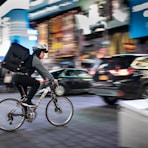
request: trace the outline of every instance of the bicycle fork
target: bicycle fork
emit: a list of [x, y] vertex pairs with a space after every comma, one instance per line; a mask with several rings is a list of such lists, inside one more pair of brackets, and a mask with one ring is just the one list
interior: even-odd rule
[[53, 93], [51, 93], [51, 96], [53, 100], [55, 107], [55, 112], [57, 112], [62, 113], [62, 111], [61, 107], [60, 107], [57, 99], [55, 94]]

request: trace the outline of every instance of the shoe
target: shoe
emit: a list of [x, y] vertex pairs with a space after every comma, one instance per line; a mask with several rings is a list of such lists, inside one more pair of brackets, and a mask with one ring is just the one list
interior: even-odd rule
[[29, 107], [35, 107], [35, 103], [34, 105], [31, 101], [25, 100], [27, 101], [23, 101], [22, 104], [23, 105]]

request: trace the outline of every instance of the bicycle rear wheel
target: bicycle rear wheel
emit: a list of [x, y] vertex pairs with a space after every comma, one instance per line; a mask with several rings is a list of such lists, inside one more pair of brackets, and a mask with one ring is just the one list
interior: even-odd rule
[[72, 103], [69, 98], [68, 98], [64, 96], [60, 96], [62, 97], [58, 97], [55, 99], [51, 99], [47, 105], [46, 108], [46, 117], [47, 119], [52, 125], [57, 126], [63, 126], [67, 124], [72, 118], [74, 112], [74, 108]]
[[19, 128], [24, 123], [25, 119], [25, 109], [20, 103], [17, 99], [9, 98], [7, 99], [3, 99], [5, 100], [0, 101], [0, 129], [6, 131], [13, 131]]

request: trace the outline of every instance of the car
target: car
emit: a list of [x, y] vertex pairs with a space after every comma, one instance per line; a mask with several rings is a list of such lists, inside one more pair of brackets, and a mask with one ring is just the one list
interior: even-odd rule
[[90, 88], [90, 92], [101, 97], [107, 104], [112, 105], [116, 104], [116, 102], [120, 99], [126, 100], [133, 99], [148, 98], [148, 75], [145, 79], [144, 74], [145, 76], [147, 72], [148, 74], [148, 69], [137, 69], [133, 67], [132, 68], [133, 63], [137, 58], [142, 57], [148, 57], [148, 55], [146, 54], [119, 54], [113, 56], [109, 58], [102, 58], [102, 62], [101, 63], [98, 67], [96, 71], [96, 73], [93, 77], [94, 82]]
[[89, 72], [91, 68], [95, 65], [96, 61], [96, 59], [83, 59], [81, 62], [81, 68], [85, 69]]
[[[89, 89], [92, 84], [93, 80], [92, 76], [88, 74], [87, 70], [86, 70], [79, 68], [62, 68], [58, 69], [49, 71], [54, 77], [54, 78], [58, 80], [59, 85], [55, 88], [55, 91], [56, 95], [60, 96], [70, 94], [87, 93], [88, 93]], [[43, 80], [40, 76], [36, 78], [42, 83], [41, 87], [42, 89], [45, 85], [42, 80]]]

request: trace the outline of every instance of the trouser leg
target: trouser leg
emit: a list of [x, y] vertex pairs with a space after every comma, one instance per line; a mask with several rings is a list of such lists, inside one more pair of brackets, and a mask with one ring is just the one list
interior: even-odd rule
[[31, 82], [32, 85], [29, 87], [31, 87], [28, 93], [27, 97], [30, 102], [31, 100], [37, 91], [40, 85], [40, 84], [37, 80], [33, 79], [31, 80], [32, 84]]
[[[26, 92], [28, 100], [31, 101], [31, 100], [37, 91], [40, 85], [39, 81], [38, 81], [34, 78], [27, 76], [21, 76], [19, 77], [18, 78], [16, 82], [16, 85], [19, 86], [19, 85], [23, 86], [23, 87], [25, 90], [27, 93], [27, 89], [28, 85], [30, 88], [28, 93], [27, 94]], [[22, 91], [20, 89], [19, 87], [19, 89], [22, 96]]]
[[24, 95], [27, 96], [27, 86], [21, 86], [16, 84], [16, 86], [18, 89], [20, 93], [22, 98], [23, 98]]

